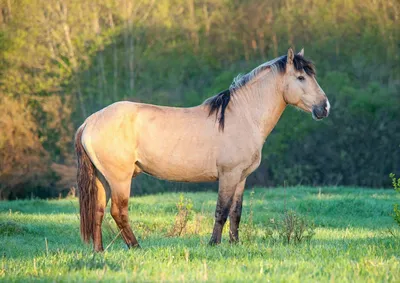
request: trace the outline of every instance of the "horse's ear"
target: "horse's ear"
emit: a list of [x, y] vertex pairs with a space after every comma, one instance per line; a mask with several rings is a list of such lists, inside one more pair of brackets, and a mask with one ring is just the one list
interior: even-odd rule
[[303, 57], [304, 57], [304, 48], [300, 49], [302, 50], [296, 55], [299, 55]]
[[292, 48], [290, 48], [289, 47], [287, 56], [286, 69], [287, 71], [291, 69], [293, 66], [294, 53]]

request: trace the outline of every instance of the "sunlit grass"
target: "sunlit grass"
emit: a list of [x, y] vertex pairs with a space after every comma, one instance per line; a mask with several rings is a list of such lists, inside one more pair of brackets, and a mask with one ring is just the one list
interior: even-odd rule
[[[0, 249], [2, 258], [0, 265], [0, 280], [9, 281], [43, 280], [48, 281], [223, 281], [251, 282], [282, 281], [288, 282], [321, 281], [351, 282], [356, 281], [373, 281], [395, 282], [400, 280], [400, 242], [399, 231], [390, 215], [393, 203], [400, 202], [400, 198], [392, 190], [381, 190], [346, 188], [300, 188], [256, 189], [253, 200], [253, 229], [257, 230], [254, 239], [237, 245], [229, 245], [227, 226], [221, 246], [211, 247], [207, 245], [212, 228], [216, 197], [216, 193], [187, 193], [184, 197], [192, 199], [194, 211], [182, 237], [166, 237], [174, 222], [179, 194], [174, 193], [144, 196], [131, 199], [129, 206], [131, 224], [142, 246], [141, 250], [127, 250], [121, 238], [114, 242], [105, 253], [93, 255], [91, 247], [83, 244], [79, 237], [78, 202], [74, 199], [56, 200], [25, 200], [0, 203]], [[310, 242], [303, 242], [297, 245], [287, 245], [262, 236], [271, 218], [279, 218], [288, 208], [316, 223], [316, 233]], [[103, 227], [105, 247], [114, 239], [117, 230], [111, 216], [107, 212]], [[245, 197], [243, 220], [245, 224], [249, 214], [249, 191]]]

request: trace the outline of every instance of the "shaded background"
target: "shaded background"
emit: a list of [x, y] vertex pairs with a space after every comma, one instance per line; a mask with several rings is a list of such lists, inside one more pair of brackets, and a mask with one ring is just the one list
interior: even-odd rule
[[[305, 56], [316, 63], [319, 83], [329, 97], [332, 107], [330, 117], [319, 123], [314, 122], [309, 115], [289, 107], [265, 144], [262, 165], [248, 179], [248, 185], [272, 186], [281, 185], [285, 182], [290, 185], [345, 185], [368, 187], [390, 186], [389, 173], [400, 171], [400, 106], [400, 2], [393, 0], [287, 0], [283, 1], [261, 0], [242, 1], [236, 0], [104, 0], [100, 1], [78, 0], [0, 0], [0, 199], [31, 197], [52, 197], [67, 193], [75, 181], [73, 138], [75, 130], [88, 115], [115, 101], [126, 100], [177, 106], [193, 106], [222, 90], [226, 89], [237, 74], [247, 72], [264, 62], [286, 53], [288, 47], [305, 48]], [[142, 174], [133, 183], [133, 194], [181, 190], [202, 190], [216, 188], [215, 184], [185, 184], [160, 181]]]

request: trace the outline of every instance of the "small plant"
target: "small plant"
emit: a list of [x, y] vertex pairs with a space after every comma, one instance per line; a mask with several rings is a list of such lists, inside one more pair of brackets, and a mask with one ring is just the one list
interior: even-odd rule
[[250, 194], [249, 209], [249, 215], [248, 220], [247, 222], [242, 224], [240, 230], [243, 236], [242, 237], [244, 241], [246, 241], [250, 242], [255, 239], [256, 233], [256, 228], [253, 222], [253, 218], [254, 212], [253, 213], [254, 194], [255, 194], [254, 189], [253, 189]]
[[14, 221], [5, 221], [0, 223], [0, 236], [7, 236], [20, 235], [26, 232], [26, 228], [20, 224]]
[[171, 237], [176, 236], [181, 236], [185, 230], [187, 224], [191, 217], [193, 213], [193, 204], [191, 199], [189, 199], [185, 198], [182, 193], [179, 198], [179, 202], [176, 205], [178, 211], [176, 216], [174, 225], [171, 230], [166, 234]]
[[202, 205], [201, 211], [200, 213], [196, 213], [195, 217], [194, 234], [199, 235], [202, 227], [205, 216], [204, 215], [204, 202]]
[[72, 188], [71, 186], [68, 192], [67, 197], [68, 198], [76, 198], [77, 196], [77, 192], [76, 188], [72, 186]]
[[[392, 178], [392, 183], [393, 187], [396, 192], [400, 193], [400, 178], [396, 179], [396, 178], [395, 174], [391, 173], [390, 176], [391, 180]], [[394, 220], [400, 225], [400, 208], [399, 204], [394, 204], [393, 209], [394, 214], [393, 215]]]
[[287, 244], [291, 244], [292, 243], [297, 244], [303, 241], [310, 241], [315, 234], [315, 227], [314, 223], [309, 222], [305, 217], [299, 216], [294, 210], [286, 211], [282, 219], [278, 220], [274, 219], [270, 219], [270, 223], [265, 236], [275, 239], [273, 240], [280, 240]]

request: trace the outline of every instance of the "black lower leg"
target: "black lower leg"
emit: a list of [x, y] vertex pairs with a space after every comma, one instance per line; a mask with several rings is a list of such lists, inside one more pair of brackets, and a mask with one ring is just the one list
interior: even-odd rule
[[213, 231], [212, 236], [210, 240], [210, 245], [213, 245], [221, 243], [222, 233], [223, 228], [228, 216], [230, 208], [231, 202], [232, 201], [224, 202], [218, 199], [218, 202], [215, 214], [215, 222]]
[[241, 197], [231, 206], [233, 206], [230, 212], [229, 219], [230, 217], [230, 241], [231, 243], [235, 243], [239, 241], [239, 226], [241, 217], [242, 207], [242, 197]]

